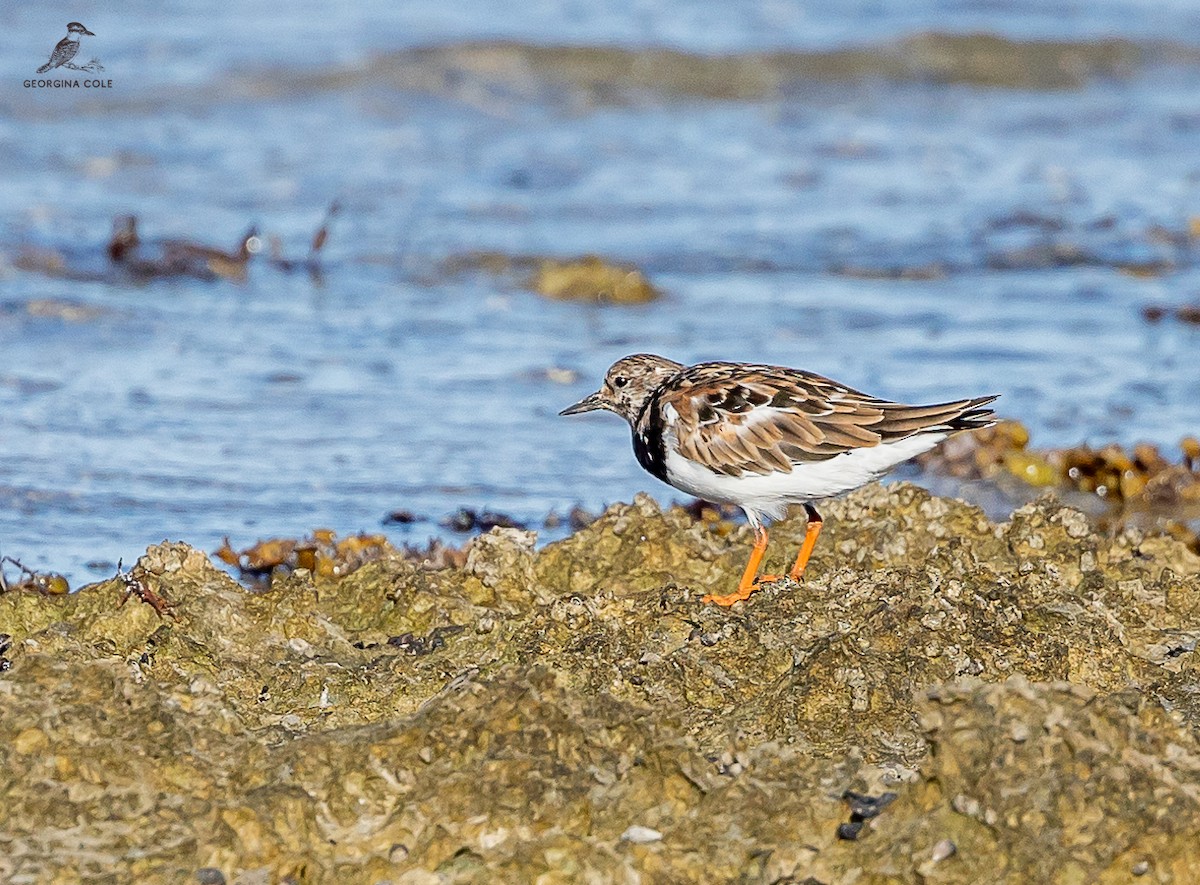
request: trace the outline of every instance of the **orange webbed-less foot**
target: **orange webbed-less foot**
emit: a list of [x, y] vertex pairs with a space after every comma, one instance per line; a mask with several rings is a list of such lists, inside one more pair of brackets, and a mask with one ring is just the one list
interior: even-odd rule
[[715, 604], [726, 607], [731, 606], [737, 602], [745, 600], [756, 590], [765, 585], [770, 584], [782, 579], [782, 576], [768, 575], [761, 575], [748, 586], [744, 588], [740, 586], [735, 592], [727, 595], [719, 596], [709, 594], [702, 597], [702, 602]]
[[[768, 575], [756, 575], [757, 569], [765, 553], [768, 537], [766, 530], [756, 524], [755, 543], [745, 570], [736, 590], [732, 594], [722, 595], [706, 594], [701, 601], [727, 607], [744, 600], [763, 585], [782, 580], [782, 576]], [[810, 504], [805, 503], [805, 509], [808, 520], [805, 538], [796, 560], [787, 577], [792, 580], [800, 580], [803, 576], [822, 529], [823, 521], [818, 511]]]
[[789, 577], [793, 580], [799, 580], [803, 575], [822, 528], [823, 520], [817, 510], [810, 504], [804, 504], [808, 520], [805, 538], [800, 551], [793, 567], [789, 573]]
[[778, 575], [757, 575], [757, 570], [767, 547], [768, 537], [766, 530], [756, 525], [755, 543], [746, 567], [735, 592], [725, 595], [706, 594], [701, 601], [727, 607], [746, 599], [760, 586], [782, 579]]

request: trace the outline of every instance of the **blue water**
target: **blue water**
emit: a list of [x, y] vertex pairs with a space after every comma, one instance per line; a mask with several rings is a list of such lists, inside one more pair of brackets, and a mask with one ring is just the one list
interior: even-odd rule
[[[1112, 35], [1200, 47], [1200, 12], [1190, 2], [992, 3], [544, 3], [507, 7], [476, 2], [334, 5], [84, 3], [69, 12], [95, 32], [80, 55], [100, 58], [112, 90], [32, 90], [22, 86], [66, 30], [60, 9], [13, 3], [0, 10], [0, 552], [84, 582], [168, 536], [211, 550], [228, 534], [237, 547], [263, 536], [378, 529], [387, 511], [411, 509], [420, 521], [386, 530], [397, 541], [423, 541], [458, 506], [488, 507], [534, 521], [579, 502], [594, 509], [643, 489], [678, 498], [636, 467], [623, 424], [610, 415], [560, 420], [555, 412], [595, 387], [615, 357], [648, 349], [682, 360], [745, 359], [803, 366], [888, 397], [913, 401], [1000, 392], [1002, 413], [1027, 422], [1037, 444], [1150, 440], [1168, 447], [1197, 428], [1195, 365], [1200, 330], [1177, 323], [1144, 324], [1142, 305], [1196, 300], [1200, 285], [1192, 248], [1155, 238], [1154, 224], [1179, 232], [1200, 209], [1200, 68], [1184, 63], [1145, 67], [1129, 79], [1095, 79], [1079, 90], [1030, 91], [915, 82], [818, 82], [759, 101], [721, 102], [653, 96], [614, 105], [512, 90], [402, 91], [358, 77], [345, 88], [291, 88], [289, 71], [358, 71], [381, 51], [486, 38], [730, 52], [767, 48], [819, 49], [889, 41], [926, 29], [1079, 40]], [[103, 250], [113, 215], [134, 211], [149, 236], [195, 236], [230, 248], [252, 221], [298, 256], [332, 198], [344, 205], [333, 225], [322, 283], [253, 263], [246, 282], [108, 280]], [[642, 266], [668, 296], [632, 310], [551, 303], [485, 275], [441, 275], [442, 259], [477, 250], [568, 256], [592, 251]], [[1067, 267], [998, 269], [997, 255], [1046, 243], [1079, 243], [1094, 260]], [[19, 269], [30, 250], [54, 251], [88, 282]], [[942, 275], [928, 280], [862, 279], [843, 270], [936, 267]], [[1172, 260], [1176, 270], [1145, 279], [1115, 270], [1116, 263]], [[94, 313], [63, 316], [63, 304]]]

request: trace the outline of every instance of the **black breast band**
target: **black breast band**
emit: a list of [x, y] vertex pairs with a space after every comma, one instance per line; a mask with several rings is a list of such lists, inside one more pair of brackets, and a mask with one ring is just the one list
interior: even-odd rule
[[657, 405], [657, 397], [652, 396], [648, 398], [637, 421], [633, 422], [633, 444], [635, 455], [640, 465], [647, 471], [662, 481], [667, 482], [664, 428], [660, 410]]

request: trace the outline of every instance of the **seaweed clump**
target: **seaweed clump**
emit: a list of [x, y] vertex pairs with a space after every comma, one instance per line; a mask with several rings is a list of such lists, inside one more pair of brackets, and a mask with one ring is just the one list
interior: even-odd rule
[[1098, 449], [1087, 445], [1046, 449], [1029, 448], [1029, 431], [1018, 421], [1003, 421], [992, 427], [956, 435], [934, 451], [920, 458], [922, 466], [962, 478], [987, 480], [1009, 475], [1031, 486], [1075, 493], [1102, 505], [1098, 511], [1107, 525], [1152, 524], [1186, 543], [1200, 554], [1200, 535], [1192, 525], [1200, 516], [1200, 440], [1189, 436], [1180, 442], [1178, 460], [1173, 460], [1152, 444], [1142, 442], [1130, 448], [1111, 443]]

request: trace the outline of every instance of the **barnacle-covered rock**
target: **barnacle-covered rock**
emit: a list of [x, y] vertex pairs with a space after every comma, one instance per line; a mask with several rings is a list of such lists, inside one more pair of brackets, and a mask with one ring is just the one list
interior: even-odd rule
[[[350, 575], [292, 563], [265, 588], [246, 589], [187, 544], [152, 546], [128, 572], [65, 597], [13, 591], [0, 596], [0, 881], [292, 882], [627, 881], [1016, 882], [1182, 880], [1197, 858], [1200, 696], [1200, 557], [1167, 536], [1099, 533], [1083, 514], [1045, 496], [996, 525], [975, 508], [900, 484], [868, 487], [825, 507], [825, 529], [802, 584], [783, 580], [730, 610], [700, 603], [702, 595], [736, 583], [749, 545], [749, 528], [661, 508], [646, 496], [613, 508], [566, 540], [538, 550], [533, 533], [497, 527], [444, 566], [382, 547]], [[803, 517], [776, 526], [765, 567], [784, 571], [805, 533]]]

